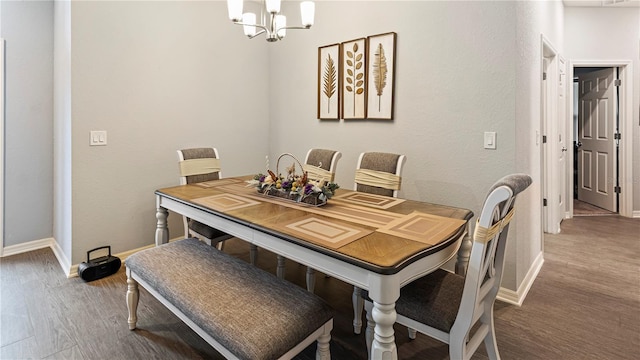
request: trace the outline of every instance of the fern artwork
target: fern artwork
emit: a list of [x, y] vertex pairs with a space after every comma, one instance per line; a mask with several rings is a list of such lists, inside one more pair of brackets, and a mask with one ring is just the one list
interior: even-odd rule
[[343, 58], [343, 78], [342, 115], [344, 119], [362, 119], [366, 118], [366, 72], [365, 39], [363, 38], [341, 44], [343, 48], [342, 54]]
[[387, 33], [368, 37], [368, 77], [369, 81], [368, 88], [367, 111], [368, 118], [373, 119], [393, 119], [393, 93], [394, 75], [395, 49], [396, 33]]
[[327, 99], [327, 112], [331, 112], [331, 99], [336, 92], [337, 84], [337, 74], [336, 67], [334, 61], [329, 54], [327, 57], [323, 75], [323, 92]]
[[318, 61], [318, 119], [339, 119], [339, 68], [340, 44], [335, 44], [319, 48]]
[[373, 80], [377, 97], [378, 95], [378, 112], [381, 108], [381, 97], [383, 93], [384, 89], [386, 85], [387, 67], [383, 44], [379, 43], [376, 48], [373, 58]]

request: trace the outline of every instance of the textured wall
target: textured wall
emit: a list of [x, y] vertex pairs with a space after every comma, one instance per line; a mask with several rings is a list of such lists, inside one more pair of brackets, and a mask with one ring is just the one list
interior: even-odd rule
[[623, 61], [630, 62], [633, 73], [632, 84], [629, 88], [633, 90], [633, 115], [631, 121], [630, 129], [633, 133], [633, 172], [627, 175], [632, 178], [623, 179], [633, 184], [634, 197], [633, 208], [636, 213], [640, 212], [640, 98], [640, 40], [640, 8], [608, 8], [604, 9], [592, 8], [567, 8], [565, 12], [566, 42], [567, 57], [571, 60], [578, 61], [589, 61], [614, 62]]
[[1, 33], [6, 42], [5, 55], [6, 86], [5, 91], [5, 133], [4, 206], [4, 247], [16, 245], [24, 242], [52, 237], [53, 207], [53, 190], [52, 186], [53, 168], [52, 158], [53, 64], [53, 2], [45, 1], [7, 1], [2, 3]]
[[[153, 244], [156, 224], [154, 189], [179, 184], [176, 149], [201, 146], [216, 146], [220, 151], [224, 176], [249, 173], [263, 166], [268, 147], [268, 99], [265, 95], [268, 68], [266, 41], [247, 41], [239, 27], [232, 25], [227, 19], [226, 2], [71, 2], [72, 182], [73, 264], [82, 261], [89, 249], [109, 243], [115, 253]], [[89, 147], [89, 134], [91, 130], [108, 130], [108, 146]], [[180, 217], [170, 215], [170, 236], [180, 236], [183, 232]]]
[[[478, 214], [489, 187], [500, 177], [517, 170], [530, 173], [530, 169], [516, 164], [516, 159], [528, 153], [530, 144], [516, 144], [516, 118], [517, 41], [516, 2], [468, 2], [378, 1], [374, 2], [344, 1], [318, 2], [316, 26], [307, 32], [292, 32], [285, 41], [270, 48], [272, 82], [275, 90], [271, 99], [271, 157], [289, 151], [302, 157], [310, 147], [324, 147], [339, 150], [344, 154], [337, 168], [337, 183], [347, 188], [352, 188], [357, 157], [362, 151], [381, 151], [407, 154], [403, 177], [402, 197], [469, 208]], [[370, 120], [324, 121], [316, 120], [317, 68], [317, 47], [391, 31], [398, 33], [396, 53], [395, 119], [391, 121]], [[526, 252], [521, 267], [528, 271], [530, 264], [529, 243], [536, 243], [540, 252], [540, 218], [538, 214], [531, 218], [517, 219], [527, 230], [536, 229], [534, 240], [525, 234], [512, 247]], [[516, 256], [515, 251], [505, 272], [505, 282], [509, 288], [516, 289]], [[497, 131], [497, 150], [483, 150], [483, 131]], [[530, 124], [521, 125], [528, 129]]]

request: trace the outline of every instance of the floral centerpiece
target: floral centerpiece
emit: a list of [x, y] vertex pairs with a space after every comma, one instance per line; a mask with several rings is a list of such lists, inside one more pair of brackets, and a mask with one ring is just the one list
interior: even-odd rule
[[[287, 175], [277, 174], [267, 169], [267, 174], [258, 173], [253, 179], [248, 181], [249, 185], [255, 186], [259, 192], [266, 195], [278, 197], [293, 201], [317, 206], [324, 205], [334, 194], [339, 185], [335, 183], [322, 180], [318, 181], [314, 181], [307, 178], [307, 173], [303, 171], [302, 175], [297, 175], [295, 171], [295, 162], [289, 167], [287, 167]], [[278, 171], [278, 165], [281, 158], [286, 155], [293, 157], [302, 169], [302, 166], [297, 159], [290, 154], [286, 153], [280, 156], [275, 170]]]

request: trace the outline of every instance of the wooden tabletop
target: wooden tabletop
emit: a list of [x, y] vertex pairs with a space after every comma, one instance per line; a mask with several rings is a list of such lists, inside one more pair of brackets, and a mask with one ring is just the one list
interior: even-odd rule
[[354, 263], [381, 273], [395, 273], [415, 260], [426, 256], [460, 238], [466, 230], [467, 221], [473, 217], [471, 210], [410, 200], [378, 197], [339, 188], [332, 199], [325, 205], [317, 207], [295, 203], [289, 201], [262, 195], [253, 187], [247, 187], [246, 181], [252, 177], [247, 176], [189, 185], [184, 185], [157, 190], [156, 194], [174, 199], [214, 215], [220, 216], [259, 230]]

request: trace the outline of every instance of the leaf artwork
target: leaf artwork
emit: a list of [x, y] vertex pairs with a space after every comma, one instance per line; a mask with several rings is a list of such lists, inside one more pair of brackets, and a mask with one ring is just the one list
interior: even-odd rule
[[364, 78], [363, 59], [363, 53], [358, 53], [359, 48], [358, 43], [354, 43], [352, 50], [346, 52], [346, 63], [348, 66], [347, 70], [346, 68], [347, 76], [344, 80], [348, 83], [345, 88], [348, 92], [353, 93], [353, 100], [354, 106], [353, 111], [353, 115], [356, 116], [356, 109], [355, 105], [356, 101], [356, 96], [362, 94], [364, 91]]
[[376, 50], [374, 54], [374, 63], [373, 65], [375, 86], [378, 98], [378, 111], [380, 111], [381, 105], [381, 97], [386, 84], [387, 66], [386, 59], [383, 46], [379, 43]]
[[327, 98], [327, 105], [328, 109], [327, 112], [330, 113], [330, 103], [331, 97], [335, 94], [336, 90], [337, 74], [335, 65], [333, 60], [329, 54], [326, 60], [323, 75], [323, 92]]

